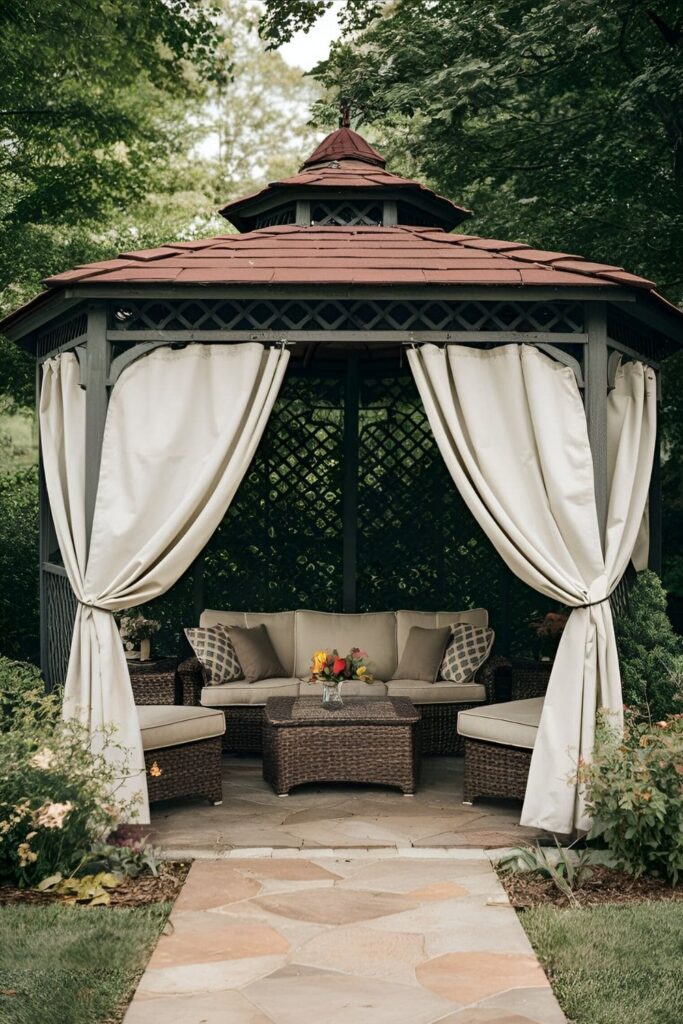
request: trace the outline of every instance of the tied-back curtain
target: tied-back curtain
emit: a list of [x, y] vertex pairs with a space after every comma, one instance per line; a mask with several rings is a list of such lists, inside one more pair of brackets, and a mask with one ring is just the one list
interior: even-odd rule
[[572, 608], [552, 671], [531, 765], [521, 823], [565, 834], [590, 824], [575, 777], [579, 758], [589, 758], [594, 744], [596, 708], [603, 705], [621, 724], [621, 684], [609, 596], [624, 572], [634, 549], [647, 498], [655, 442], [656, 396], [654, 373], [637, 362], [620, 366], [608, 408], [610, 430], [608, 523], [603, 557], [595, 498], [593, 467], [584, 409], [573, 371], [530, 346], [506, 345], [486, 352], [452, 345], [442, 349], [428, 345], [409, 351], [409, 361], [437, 443], [455, 483], [473, 515], [512, 572], [538, 591]]
[[191, 345], [181, 350], [157, 349], [127, 367], [113, 389], [107, 414], [90, 548], [86, 556], [85, 495], [85, 396], [75, 355], [67, 353], [45, 362], [40, 407], [41, 441], [46, 482], [57, 537], [69, 580], [79, 602], [65, 687], [65, 715], [77, 715], [90, 729], [94, 744], [102, 744], [102, 729], [114, 723], [119, 731], [106, 756], [121, 759], [116, 744], [131, 750], [131, 774], [123, 780], [118, 794], [125, 798], [141, 795], [141, 822], [149, 821], [142, 743], [124, 653], [113, 612], [145, 603], [167, 591], [201, 552], [223, 517], [253, 457], [281, 385], [289, 353], [250, 343], [228, 346]]

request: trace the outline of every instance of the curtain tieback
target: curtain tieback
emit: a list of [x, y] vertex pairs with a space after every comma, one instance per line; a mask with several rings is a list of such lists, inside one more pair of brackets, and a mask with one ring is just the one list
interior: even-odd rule
[[100, 605], [93, 601], [87, 599], [83, 600], [77, 598], [78, 604], [85, 608], [89, 608], [106, 612], [111, 610]]
[[575, 606], [573, 607], [577, 608], [589, 608], [611, 600], [612, 594], [610, 593], [605, 597], [601, 599], [583, 604]]

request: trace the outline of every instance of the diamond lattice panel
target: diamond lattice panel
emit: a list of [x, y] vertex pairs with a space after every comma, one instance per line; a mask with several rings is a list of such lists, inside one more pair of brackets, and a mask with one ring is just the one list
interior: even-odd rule
[[335, 610], [341, 607], [342, 579], [342, 504], [343, 380], [287, 376], [251, 467], [206, 554], [205, 579], [206, 605], [212, 607], [260, 609], [266, 611], [306, 607]]
[[77, 607], [76, 598], [66, 577], [50, 572], [45, 572], [47, 629], [48, 649], [48, 662], [45, 667], [47, 682], [51, 688], [62, 685], [66, 678], [72, 637]]

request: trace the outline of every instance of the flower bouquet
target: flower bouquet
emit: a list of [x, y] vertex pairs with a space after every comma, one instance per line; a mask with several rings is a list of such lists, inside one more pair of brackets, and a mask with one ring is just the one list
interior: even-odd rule
[[124, 613], [121, 618], [119, 629], [127, 659], [144, 661], [149, 660], [151, 651], [151, 638], [160, 628], [160, 622], [146, 617], [140, 613]]
[[341, 686], [345, 680], [358, 679], [370, 684], [374, 681], [374, 677], [368, 670], [366, 663], [367, 653], [354, 646], [347, 655], [343, 656], [335, 649], [330, 653], [326, 650], [319, 650], [312, 655], [310, 682], [321, 682], [323, 686], [323, 706], [330, 709], [342, 707]]

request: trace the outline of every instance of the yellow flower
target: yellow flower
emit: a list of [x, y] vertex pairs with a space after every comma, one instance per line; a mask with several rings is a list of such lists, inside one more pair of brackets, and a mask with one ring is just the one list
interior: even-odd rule
[[367, 670], [366, 666], [362, 665], [358, 667], [357, 672], [357, 676], [360, 678], [364, 678], [362, 677], [366, 675]]
[[327, 651], [323, 650], [313, 653], [312, 666], [312, 670], [314, 674], [320, 673], [326, 667], [327, 661]]
[[28, 864], [33, 863], [37, 860], [38, 854], [34, 851], [30, 850], [29, 843], [25, 842], [18, 845], [17, 850], [20, 861], [20, 867], [26, 867]]
[[149, 770], [149, 774], [153, 777], [157, 778], [160, 777], [163, 773], [155, 760]]

